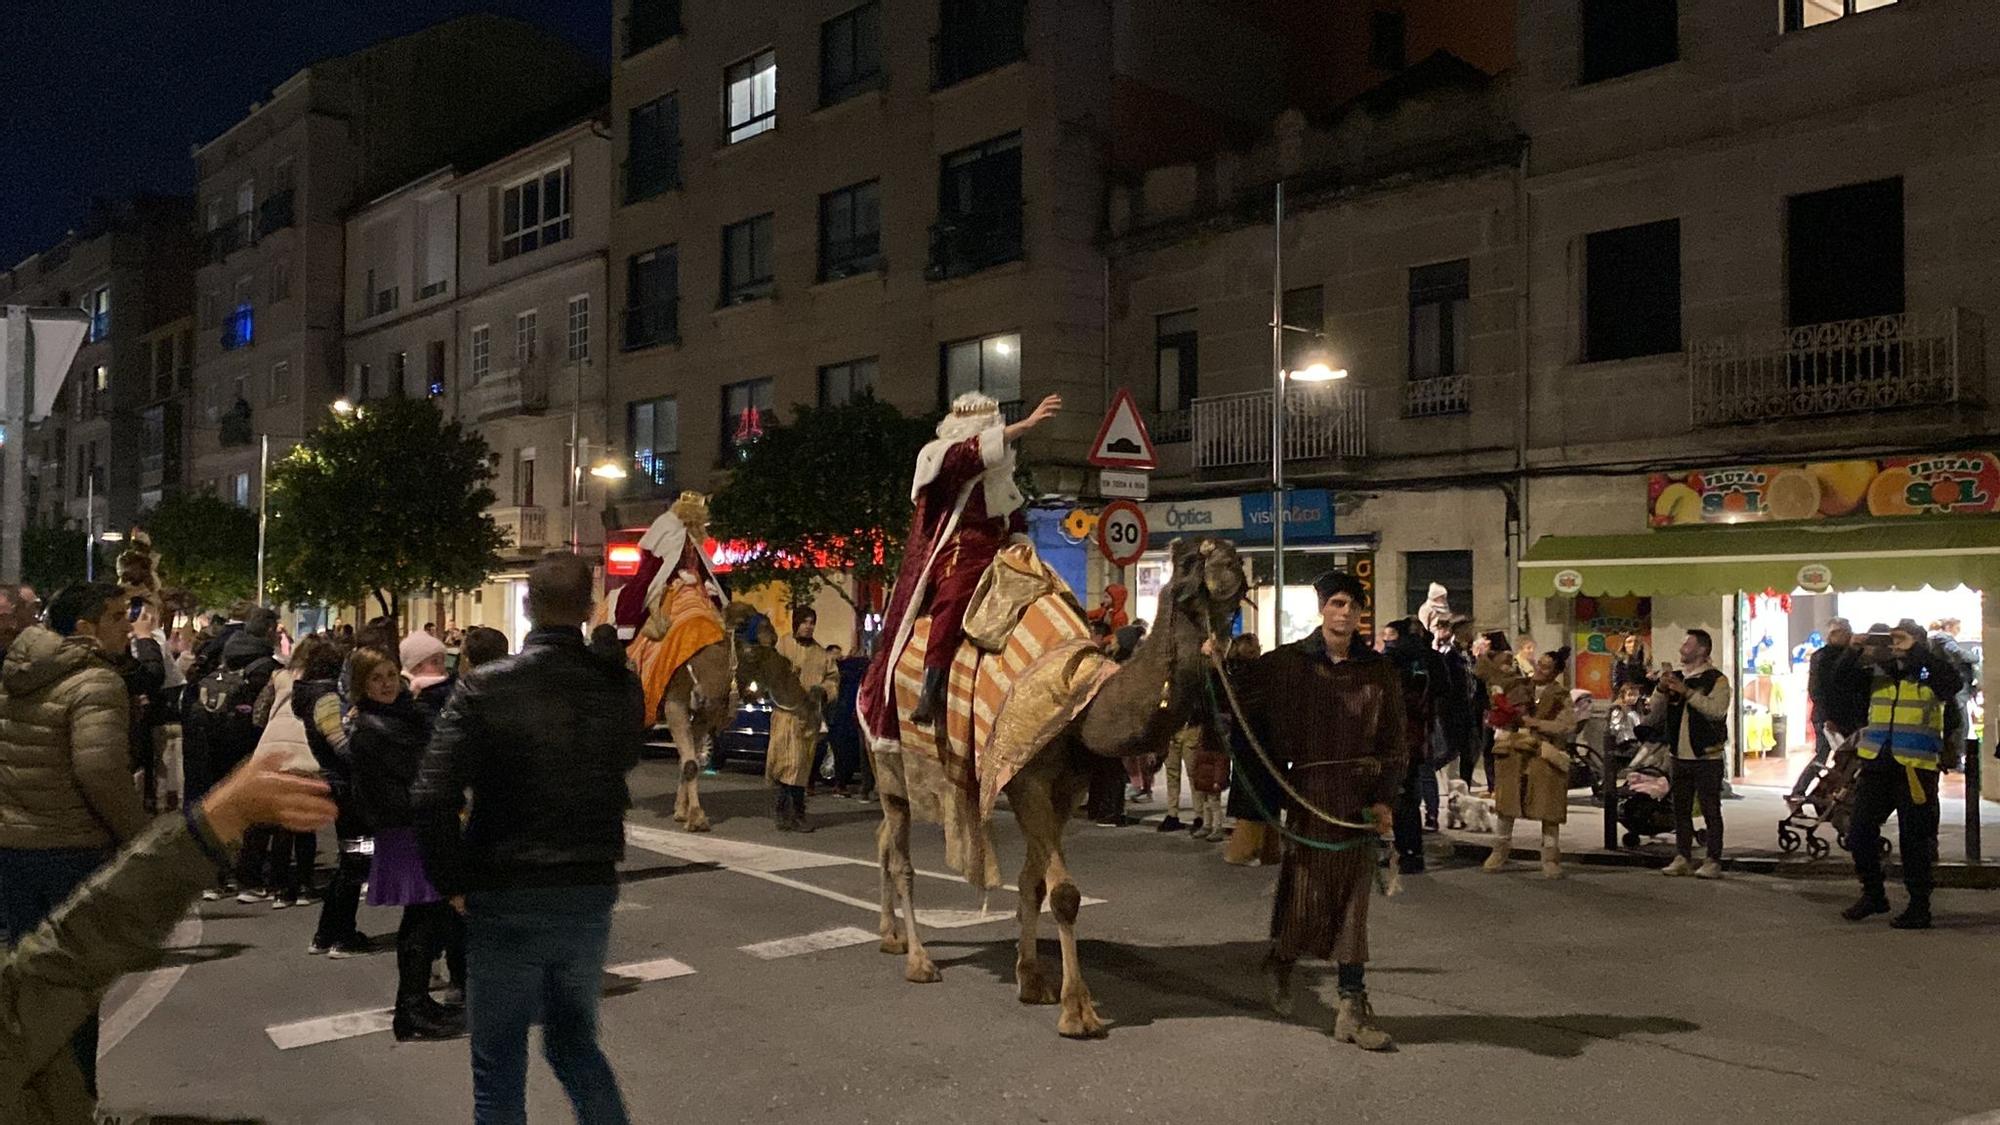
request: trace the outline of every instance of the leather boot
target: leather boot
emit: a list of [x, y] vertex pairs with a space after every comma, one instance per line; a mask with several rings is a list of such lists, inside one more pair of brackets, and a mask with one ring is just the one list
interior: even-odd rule
[[1499, 818], [1499, 828], [1493, 850], [1482, 865], [1482, 871], [1489, 873], [1499, 872], [1507, 866], [1511, 855], [1514, 818], [1504, 816]]
[[796, 830], [796, 824], [792, 813], [789, 787], [781, 783], [775, 788], [773, 814], [775, 828], [782, 833]]
[[791, 822], [793, 831], [801, 833], [811, 833], [815, 828], [806, 820], [806, 791], [800, 786], [787, 786], [791, 804]]
[[1545, 824], [1542, 829], [1541, 848], [1541, 876], [1546, 879], [1560, 879], [1565, 876], [1561, 865], [1560, 838], [1560, 830], [1557, 826]]
[[392, 1032], [397, 1042], [447, 1040], [465, 1035], [466, 1029], [462, 1011], [449, 1009], [427, 999], [422, 1003], [399, 1003], [392, 1021]]
[[1888, 913], [1891, 909], [1884, 890], [1880, 887], [1864, 887], [1861, 895], [1857, 901], [1843, 911], [1841, 916], [1847, 921], [1861, 921], [1873, 915]]
[[943, 714], [948, 681], [949, 669], [935, 669], [927, 668], [917, 705], [910, 715], [910, 721], [916, 726], [933, 726]]
[[1391, 1049], [1394, 1045], [1393, 1038], [1375, 1024], [1374, 1017], [1366, 992], [1344, 993], [1339, 997], [1334, 1035], [1337, 1041], [1351, 1043], [1365, 1050], [1382, 1051]]

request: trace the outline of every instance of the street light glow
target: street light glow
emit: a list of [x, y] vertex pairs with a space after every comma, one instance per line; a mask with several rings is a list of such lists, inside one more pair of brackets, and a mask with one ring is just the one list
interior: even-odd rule
[[344, 397], [334, 401], [330, 408], [334, 414], [345, 417], [353, 414], [356, 409], [355, 405], [348, 399]]
[[125, 538], [123, 532], [113, 531], [105, 531], [99, 535], [100, 541], [107, 543], [116, 543], [123, 542]]
[[602, 480], [613, 481], [626, 479], [629, 475], [628, 471], [619, 463], [611, 461], [605, 461], [597, 464], [590, 469], [591, 475]]
[[1302, 368], [1289, 373], [1290, 378], [1296, 382], [1309, 383], [1319, 383], [1346, 379], [1350, 373], [1344, 368], [1335, 368], [1324, 361], [1315, 361]]

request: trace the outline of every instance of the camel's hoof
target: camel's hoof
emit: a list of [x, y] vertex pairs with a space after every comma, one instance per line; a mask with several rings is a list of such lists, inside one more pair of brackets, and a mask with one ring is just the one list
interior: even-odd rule
[[690, 833], [703, 833], [711, 830], [711, 825], [705, 815], [695, 814], [687, 819], [684, 823], [684, 830]]
[[927, 983], [936, 983], [941, 981], [941, 975], [935, 965], [928, 960], [910, 964], [906, 969], [905, 978], [907, 982], [920, 984]]
[[1058, 1029], [1060, 1036], [1073, 1039], [1091, 1039], [1104, 1038], [1107, 1034], [1106, 1026], [1088, 1002], [1073, 1011], [1066, 1008], [1059, 1020]]
[[1058, 989], [1049, 979], [1038, 971], [1023, 974], [1017, 972], [1018, 986], [1018, 998], [1021, 1003], [1033, 1005], [1046, 1005], [1056, 1003], [1059, 998]]
[[881, 941], [879, 948], [883, 954], [904, 955], [907, 951], [907, 943], [902, 937], [884, 937]]
[[678, 824], [685, 824], [687, 819], [686, 813], [682, 811], [676, 811], [673, 816], [673, 820]]

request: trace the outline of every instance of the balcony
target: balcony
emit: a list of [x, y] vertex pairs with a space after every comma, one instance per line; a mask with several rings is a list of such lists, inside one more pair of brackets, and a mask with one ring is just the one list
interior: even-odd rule
[[261, 239], [279, 230], [291, 227], [294, 223], [294, 190], [288, 190], [269, 196], [259, 205], [257, 215], [257, 236]]
[[1009, 206], [943, 216], [930, 227], [930, 252], [926, 278], [935, 281], [965, 276], [1004, 263], [1021, 259], [1023, 255], [1022, 203], [1016, 201]]
[[548, 410], [550, 403], [551, 373], [543, 360], [523, 369], [504, 369], [495, 372], [463, 391], [461, 417], [476, 422], [485, 422], [510, 416], [542, 414]]
[[623, 313], [624, 326], [623, 349], [629, 351], [678, 341], [677, 305], [673, 303], [656, 303], [627, 308]]
[[1983, 378], [1983, 322], [1976, 313], [1958, 308], [1761, 331], [1691, 344], [1688, 356], [1692, 421], [1696, 427], [1795, 419], [1976, 401]]
[[[1273, 428], [1272, 394], [1266, 391], [1196, 399], [1191, 407], [1192, 463], [1197, 470], [1221, 469], [1268, 465], [1271, 459]], [[1359, 458], [1366, 455], [1366, 390], [1337, 385], [1295, 387], [1286, 394], [1286, 461], [1304, 461]]]
[[547, 510], [539, 506], [525, 507], [490, 508], [490, 513], [497, 527], [509, 539], [513, 553], [532, 553], [544, 550], [552, 545], [549, 538], [549, 522]]
[[624, 19], [624, 57], [629, 58], [682, 32], [680, 0], [633, 0], [630, 13]]
[[1147, 421], [1148, 434], [1157, 443], [1177, 443], [1191, 440], [1193, 429], [1192, 410], [1187, 408], [1155, 412]]
[[1469, 378], [1464, 374], [1411, 380], [1406, 384], [1401, 416], [1408, 419], [1415, 419], [1464, 414], [1469, 412]]

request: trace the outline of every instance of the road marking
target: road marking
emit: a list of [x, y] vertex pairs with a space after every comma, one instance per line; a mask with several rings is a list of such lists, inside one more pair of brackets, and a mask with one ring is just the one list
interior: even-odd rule
[[841, 927], [808, 934], [747, 945], [739, 947], [741, 951], [759, 959], [772, 960], [815, 952], [873, 943], [880, 941], [877, 934], [855, 927]]
[[[383, 1008], [350, 1012], [267, 1027], [266, 1035], [279, 1050], [285, 1051], [363, 1036], [391, 1030], [394, 1016], [393, 1008]], [[604, 971], [608, 975], [640, 983], [650, 983], [693, 975], [697, 970], [674, 958], [663, 958], [606, 967]]]
[[[627, 842], [634, 847], [694, 862], [711, 862], [725, 869], [879, 915], [881, 902], [848, 895], [783, 875], [782, 871], [853, 865], [875, 870], [876, 862], [737, 840], [722, 840], [708, 834], [689, 834], [627, 823]], [[917, 923], [926, 928], [955, 929], [1015, 918], [1014, 908], [973, 910], [918, 908]], [[958, 875], [918, 871], [920, 875], [943, 881], [965, 883]], [[1084, 896], [1080, 905], [1100, 905], [1107, 900]], [[1017, 896], [1017, 887], [1005, 884], [997, 890]]]
[[[188, 966], [183, 964], [153, 970], [142, 977], [134, 991], [103, 1019], [99, 1036], [98, 1057], [101, 1061], [159, 1006], [186, 973]], [[163, 948], [168, 951], [190, 948], [200, 944], [203, 931], [201, 918], [196, 913], [178, 923], [168, 937]]]

